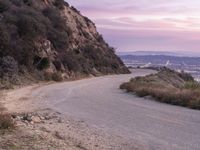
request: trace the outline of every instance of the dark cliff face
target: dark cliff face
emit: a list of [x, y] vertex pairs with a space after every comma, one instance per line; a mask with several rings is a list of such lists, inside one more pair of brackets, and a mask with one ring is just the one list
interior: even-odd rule
[[[99, 74], [120, 73], [130, 73], [124, 65], [122, 61], [115, 55], [113, 48], [108, 45], [97, 31], [94, 23], [87, 18], [81, 15], [79, 11], [62, 0], [0, 0], [0, 69], [3, 70], [1, 66], [5, 64], [4, 60], [12, 60], [17, 68], [13, 68], [23, 74], [24, 72], [33, 73], [31, 72], [38, 73], [42, 76], [47, 73], [50, 74], [59, 73], [66, 77], [70, 77], [73, 74], [91, 74], [95, 75]], [[12, 64], [8, 64], [12, 69]], [[0, 76], [4, 76], [3, 72]]]

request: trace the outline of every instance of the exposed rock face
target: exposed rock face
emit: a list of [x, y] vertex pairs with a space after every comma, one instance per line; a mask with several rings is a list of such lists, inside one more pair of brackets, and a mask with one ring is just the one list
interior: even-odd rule
[[99, 74], [120, 73], [130, 73], [124, 65], [122, 61], [115, 55], [113, 48], [108, 45], [97, 31], [94, 23], [87, 18], [81, 15], [79, 11], [62, 0], [20, 0], [16, 1], [12, 0], [0, 0], [0, 30], [2, 33], [0, 36], [0, 57], [11, 56], [18, 62], [19, 66], [26, 67], [29, 72], [34, 72], [36, 71], [42, 73], [48, 72], [49, 73], [57, 73], [66, 74], [62, 76], [70, 77], [71, 74], [91, 74], [95, 75]]

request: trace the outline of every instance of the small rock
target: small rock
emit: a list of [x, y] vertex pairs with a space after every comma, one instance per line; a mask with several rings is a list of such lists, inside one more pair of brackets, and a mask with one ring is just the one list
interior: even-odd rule
[[96, 147], [98, 147], [97, 143], [95, 146]]
[[32, 122], [37, 123], [41, 123], [41, 121], [40, 117], [36, 116], [32, 116], [31, 119]]
[[13, 119], [16, 119], [17, 117], [17, 115], [15, 114], [13, 114], [11, 115]]
[[35, 123], [32, 121], [29, 123], [33, 125]]
[[52, 132], [45, 127], [41, 127], [40, 130], [45, 132], [49, 133]]
[[63, 123], [64, 122], [60, 117], [58, 120], [58, 123]]
[[16, 116], [15, 120], [21, 121], [19, 120], [24, 119], [19, 116]]
[[18, 121], [15, 122], [15, 123], [17, 127], [22, 126], [26, 126], [26, 124], [25, 123], [18, 120]]
[[45, 117], [41, 116], [40, 117], [41, 120], [45, 120]]
[[62, 135], [57, 131], [56, 130], [55, 135], [56, 137], [61, 140], [65, 140], [65, 139], [64, 135]]
[[27, 125], [29, 125], [29, 121], [25, 120], [24, 119], [24, 123]]
[[27, 114], [23, 116], [23, 120], [25, 121], [29, 121], [29, 122], [33, 120], [30, 118], [33, 118], [29, 115]]
[[45, 120], [50, 120], [52, 118], [49, 116], [45, 116]]

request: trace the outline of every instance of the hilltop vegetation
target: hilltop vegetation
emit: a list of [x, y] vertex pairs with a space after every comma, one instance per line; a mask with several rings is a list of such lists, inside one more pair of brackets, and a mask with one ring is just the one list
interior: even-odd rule
[[128, 69], [124, 66], [123, 62], [114, 54], [114, 49], [107, 44], [102, 37], [96, 30], [95, 24], [87, 18], [81, 15], [80, 12], [63, 0], [0, 0], [0, 71], [1, 85], [8, 81], [16, 84], [21, 82], [19, 76], [21, 76], [38, 80], [51, 80], [56, 76], [60, 76], [55, 79], [69, 78], [77, 76], [81, 74], [94, 74], [92, 75], [115, 73], [129, 73]]
[[176, 105], [187, 107], [195, 109], [200, 109], [200, 84], [194, 80], [192, 76], [189, 74], [183, 72], [179, 73], [175, 71], [171, 70], [167, 68], [162, 68], [158, 73], [150, 75], [143, 77], [137, 77], [132, 79], [128, 82], [127, 83], [123, 83], [119, 88], [124, 89], [128, 92], [132, 92], [141, 97], [150, 96], [151, 96], [157, 101], [171, 104]]

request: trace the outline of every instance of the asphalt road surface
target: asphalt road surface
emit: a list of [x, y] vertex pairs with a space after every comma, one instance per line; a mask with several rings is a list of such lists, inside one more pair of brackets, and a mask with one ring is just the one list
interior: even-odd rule
[[32, 96], [36, 99], [39, 97], [43, 97], [44, 99], [41, 104], [47, 107], [55, 109], [64, 114], [69, 115], [77, 119], [83, 120], [83, 121], [92, 126], [102, 129], [106, 132], [113, 134], [122, 136], [128, 140], [137, 141], [147, 149], [152, 150], [200, 150], [200, 111], [160, 103], [143, 98], [139, 98], [131, 94], [129, 94], [119, 89], [119, 86], [122, 82], [127, 81], [132, 77], [145, 75], [155, 72], [150, 70], [134, 70], [132, 74], [128, 75], [116, 75], [93, 78], [76, 81], [55, 84], [39, 87], [32, 92]]

